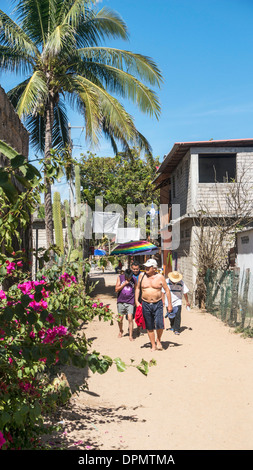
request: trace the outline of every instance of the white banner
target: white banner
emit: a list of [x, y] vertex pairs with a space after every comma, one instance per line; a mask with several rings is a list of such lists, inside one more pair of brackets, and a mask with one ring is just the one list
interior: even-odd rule
[[119, 223], [120, 215], [119, 213], [101, 212], [94, 212], [93, 215], [93, 232], [99, 234], [117, 234], [118, 227]]
[[126, 243], [132, 241], [136, 241], [140, 240], [140, 233], [141, 229], [139, 228], [134, 228], [129, 227], [125, 228], [118, 228], [116, 238], [116, 243]]

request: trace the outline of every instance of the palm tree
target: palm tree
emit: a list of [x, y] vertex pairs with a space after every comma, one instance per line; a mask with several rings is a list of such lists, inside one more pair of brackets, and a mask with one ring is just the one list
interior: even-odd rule
[[[51, 164], [51, 148], [63, 147], [68, 141], [66, 103], [70, 105], [84, 116], [87, 141], [97, 144], [102, 134], [109, 138], [114, 150], [117, 151], [117, 142], [121, 143], [126, 151], [131, 145], [136, 144], [151, 154], [149, 142], [136, 129], [133, 119], [114, 95], [133, 101], [141, 111], [158, 118], [160, 113], [160, 105], [156, 94], [149, 86], [161, 85], [162, 76], [157, 66], [151, 58], [128, 51], [101, 46], [106, 38], [118, 38], [126, 40], [128, 36], [126, 25], [117, 13], [105, 8], [96, 12], [89, 0], [16, 0], [16, 22], [0, 10], [0, 62], [2, 70], [20, 72], [28, 78], [7, 93], [19, 115], [24, 121], [31, 135], [31, 143], [44, 153], [44, 164]], [[45, 191], [45, 217], [48, 248], [53, 242], [53, 230], [51, 185], [46, 173], [44, 173]]]

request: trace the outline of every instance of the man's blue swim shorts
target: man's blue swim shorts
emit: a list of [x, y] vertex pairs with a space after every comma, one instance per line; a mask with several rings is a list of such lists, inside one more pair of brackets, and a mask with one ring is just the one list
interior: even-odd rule
[[142, 309], [146, 327], [147, 330], [153, 330], [164, 329], [163, 307], [163, 303], [161, 299], [157, 302], [153, 303], [149, 303], [142, 300]]

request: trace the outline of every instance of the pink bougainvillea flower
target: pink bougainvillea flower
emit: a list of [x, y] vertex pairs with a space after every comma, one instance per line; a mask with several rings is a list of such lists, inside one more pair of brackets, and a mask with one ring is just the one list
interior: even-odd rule
[[71, 282], [76, 283], [77, 283], [76, 277], [65, 272], [66, 273], [64, 273], [58, 278], [61, 280], [65, 283], [69, 284], [67, 285], [70, 286], [71, 284]]
[[45, 344], [49, 343], [53, 343], [57, 336], [60, 337], [64, 336], [68, 334], [68, 330], [67, 327], [61, 326], [57, 326], [59, 327], [53, 327], [53, 329], [48, 329], [46, 332], [44, 340], [43, 338], [43, 343]]
[[1, 448], [4, 444], [6, 441], [1, 431], [0, 432], [0, 450]]
[[8, 441], [13, 443], [13, 439], [9, 431], [5, 436]]
[[43, 339], [45, 336], [45, 332], [43, 329], [39, 331], [38, 334], [39, 338]]
[[34, 299], [33, 301], [29, 303], [29, 307], [36, 311], [40, 310], [41, 308], [40, 302], [36, 302]]
[[10, 274], [14, 269], [15, 271], [16, 264], [13, 262], [9, 262], [8, 260], [6, 261], [7, 267], [7, 273]]
[[5, 292], [2, 290], [0, 290], [0, 299], [2, 300], [7, 298], [5, 297], [7, 297]]
[[21, 284], [18, 284], [18, 289], [20, 289], [23, 294], [30, 294], [30, 293], [33, 288], [33, 286], [32, 281], [28, 281]]
[[83, 444], [83, 442], [84, 441], [80, 440], [76, 442], [72, 445], [76, 445], [75, 446]]
[[18, 261], [17, 264], [18, 267], [22, 267], [23, 265], [22, 261]]
[[93, 308], [96, 308], [97, 306], [96, 302], [95, 304], [94, 302], [92, 305]]
[[29, 303], [29, 307], [36, 311], [40, 310], [41, 308], [46, 309], [48, 306], [47, 302], [42, 300], [38, 302], [37, 303], [34, 299], [33, 301]]
[[55, 319], [51, 313], [50, 313], [46, 319], [46, 321], [48, 321], [50, 323], [55, 323]]
[[43, 280], [39, 281], [27, 281], [23, 283], [18, 284], [18, 289], [20, 289], [21, 290], [23, 294], [30, 294], [32, 290], [34, 290], [36, 286], [40, 285], [44, 285], [45, 283], [45, 281]]
[[42, 292], [41, 292], [43, 297], [46, 298], [50, 297], [49, 296], [49, 292], [44, 289], [46, 288], [43, 288]]

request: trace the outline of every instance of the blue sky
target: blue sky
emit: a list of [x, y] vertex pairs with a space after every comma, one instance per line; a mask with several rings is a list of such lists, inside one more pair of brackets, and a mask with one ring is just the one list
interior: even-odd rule
[[[253, 136], [253, 62], [252, 58], [253, 44], [252, 24], [253, 18], [253, 0], [155, 0], [99, 0], [97, 7], [107, 6], [117, 11], [123, 18], [128, 26], [130, 37], [129, 42], [113, 41], [111, 45], [147, 55], [153, 58], [161, 70], [164, 78], [161, 89], [156, 89], [161, 102], [162, 111], [159, 122], [142, 114], [132, 105], [126, 105], [127, 110], [134, 116], [136, 125], [149, 141], [153, 149], [153, 154], [162, 160], [164, 155], [168, 153], [175, 142], [216, 139], [249, 138]], [[72, 129], [75, 157], [88, 149], [84, 139], [84, 132], [80, 129]], [[0, 81], [2, 87], [8, 91], [20, 78], [1, 76]], [[98, 156], [114, 156], [110, 146], [102, 141], [99, 149], [94, 149]], [[83, 122], [77, 114], [69, 113], [71, 126], [82, 126]], [[0, 8], [9, 14], [10, 8], [5, 1], [0, 0]]]

